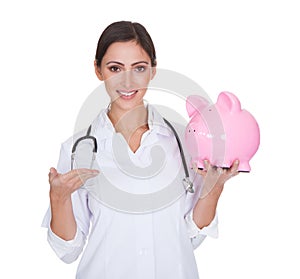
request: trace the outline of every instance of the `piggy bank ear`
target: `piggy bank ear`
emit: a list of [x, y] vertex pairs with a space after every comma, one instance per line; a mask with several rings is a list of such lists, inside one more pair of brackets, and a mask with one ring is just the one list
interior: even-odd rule
[[233, 94], [229, 92], [221, 92], [218, 97], [217, 104], [219, 106], [231, 112], [236, 112], [241, 111], [241, 105], [239, 99]]
[[208, 100], [201, 96], [197, 95], [191, 95], [187, 97], [186, 102], [186, 109], [189, 116], [190, 117], [191, 117], [196, 114], [201, 112], [204, 109], [209, 106], [209, 104]]

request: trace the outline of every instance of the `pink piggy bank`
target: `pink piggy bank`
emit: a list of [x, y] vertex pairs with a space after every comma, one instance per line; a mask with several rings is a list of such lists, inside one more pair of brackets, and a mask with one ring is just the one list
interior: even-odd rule
[[198, 168], [204, 169], [203, 160], [208, 159], [213, 166], [225, 168], [229, 168], [236, 159], [240, 161], [238, 171], [247, 172], [251, 170], [249, 162], [258, 149], [260, 141], [260, 134], [259, 127], [254, 117], [247, 111], [241, 108], [240, 102], [234, 94], [227, 92], [223, 92], [219, 94], [216, 104], [211, 104], [203, 97], [196, 95], [192, 95], [187, 98], [186, 107], [190, 120], [186, 128], [185, 135], [185, 140], [188, 151], [192, 157], [192, 163], [196, 163]]

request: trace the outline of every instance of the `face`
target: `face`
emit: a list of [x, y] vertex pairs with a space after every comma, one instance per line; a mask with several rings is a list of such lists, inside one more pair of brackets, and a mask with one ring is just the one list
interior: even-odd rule
[[95, 63], [95, 69], [97, 77], [105, 82], [106, 89], [111, 98], [112, 106], [127, 111], [143, 104], [143, 99], [150, 81], [155, 76], [155, 67], [151, 68], [151, 61], [149, 56], [143, 49], [143, 48], [134, 41], [127, 42], [117, 42], [110, 45], [105, 54], [99, 68]]

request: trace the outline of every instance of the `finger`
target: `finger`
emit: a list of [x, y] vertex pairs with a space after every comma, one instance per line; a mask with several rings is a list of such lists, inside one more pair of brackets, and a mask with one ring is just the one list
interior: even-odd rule
[[203, 163], [204, 163], [204, 167], [207, 171], [210, 167], [210, 162], [208, 160], [204, 160]]
[[201, 175], [201, 176], [205, 176], [206, 172], [206, 171], [199, 169], [196, 162], [193, 162], [192, 164], [192, 168], [194, 172]]
[[80, 187], [89, 179], [94, 177], [98, 175], [99, 174], [96, 173], [92, 174], [85, 174], [79, 175], [76, 177], [75, 177], [68, 182], [68, 185], [74, 190], [78, 189]]
[[98, 175], [99, 174], [94, 173], [96, 174], [82, 174], [72, 179], [69, 183], [72, 183], [72, 181], [81, 181], [81, 184], [83, 184], [89, 179], [94, 177]]
[[197, 167], [196, 171], [197, 173], [204, 177], [206, 176], [207, 172], [206, 170], [198, 169]]
[[217, 173], [220, 175], [224, 174], [226, 170], [220, 167], [217, 167]]
[[83, 175], [75, 177], [66, 184], [70, 186], [68, 187], [70, 187], [74, 190], [78, 189], [80, 187], [89, 179], [93, 177], [95, 177], [95, 175], [90, 175], [84, 174], [86, 175]]
[[230, 168], [226, 173], [227, 178], [224, 180], [227, 180], [239, 174], [238, 168], [239, 164], [239, 161], [237, 160], [235, 161], [234, 162]]
[[238, 172], [239, 160], [235, 160], [230, 169], [230, 173], [234, 173]]
[[232, 174], [231, 173], [231, 177], [237, 176], [239, 173], [238, 171]]
[[65, 180], [70, 180], [78, 176], [87, 174], [98, 174], [99, 172], [99, 171], [95, 169], [90, 169], [83, 168], [79, 169], [75, 169], [68, 172], [62, 175], [62, 178]]
[[192, 164], [192, 169], [195, 171], [193, 172], [197, 172], [197, 165], [194, 161]]
[[99, 170], [95, 169], [81, 168], [77, 169], [75, 169], [70, 171], [69, 173], [83, 174], [88, 173], [99, 173]]

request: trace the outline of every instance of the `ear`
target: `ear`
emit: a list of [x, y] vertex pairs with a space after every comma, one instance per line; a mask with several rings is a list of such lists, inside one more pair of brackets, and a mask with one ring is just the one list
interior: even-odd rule
[[156, 67], [152, 67], [151, 72], [151, 80], [155, 77], [156, 73]]
[[103, 81], [104, 79], [103, 74], [101, 72], [100, 68], [97, 64], [97, 62], [98, 61], [94, 60], [94, 65], [96, 76], [97, 76], [99, 80]]
[[217, 105], [222, 107], [227, 110], [231, 112], [236, 112], [241, 111], [241, 105], [239, 99], [233, 94], [229, 92], [224, 91], [219, 94], [217, 101]]
[[189, 117], [191, 117], [196, 114], [199, 113], [201, 113], [205, 108], [209, 106], [210, 102], [209, 104], [208, 100], [201, 96], [197, 95], [191, 95], [187, 97], [186, 102], [186, 109], [188, 113]]

